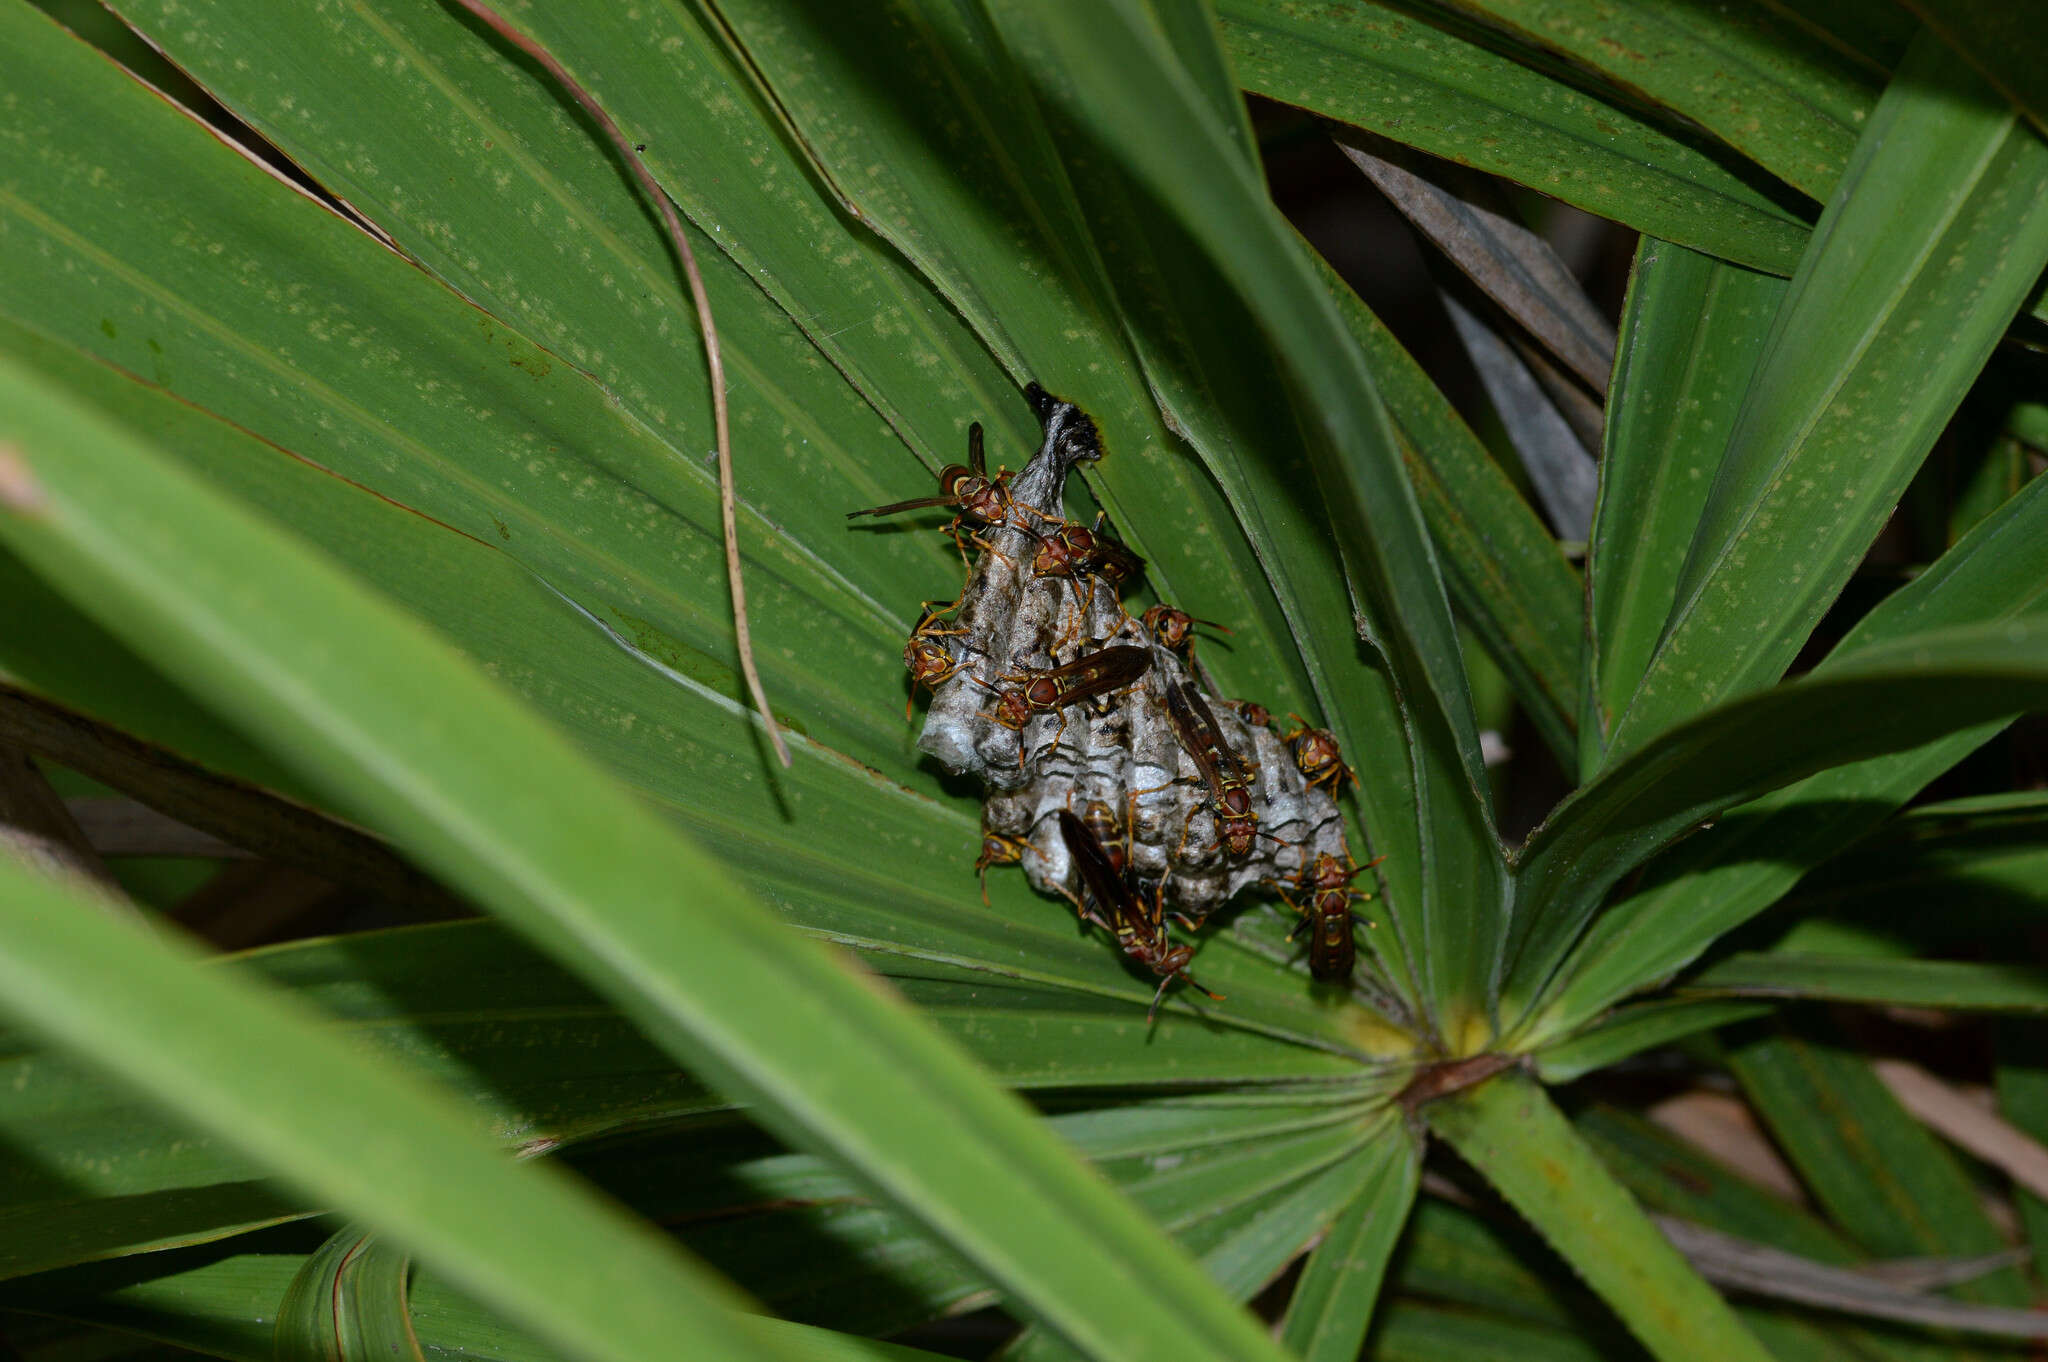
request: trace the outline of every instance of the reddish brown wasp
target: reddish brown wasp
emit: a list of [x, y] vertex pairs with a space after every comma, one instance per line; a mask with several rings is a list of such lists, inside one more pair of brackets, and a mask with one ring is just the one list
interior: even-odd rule
[[1085, 804], [1079, 817], [1084, 827], [1095, 837], [1109, 859], [1114, 872], [1121, 878], [1128, 868], [1130, 847], [1129, 832], [1110, 803], [1100, 800], [1090, 800]]
[[[1078, 581], [1082, 576], [1099, 577], [1120, 591], [1124, 584], [1142, 572], [1143, 562], [1129, 548], [1106, 532], [1103, 518], [1099, 516], [1094, 531], [1070, 521], [1059, 521], [1050, 532], [1027, 531], [1039, 544], [1031, 564], [1036, 575], [1065, 577]], [[1082, 604], [1084, 615], [1092, 603], [1092, 580]]]
[[1118, 590], [1144, 572], [1144, 560], [1111, 532], [1105, 515], [1098, 514], [1093, 533], [1093, 546], [1084, 563], [1085, 569], [1101, 577]]
[[937, 640], [943, 637], [965, 635], [965, 629], [939, 627], [939, 616], [946, 612], [933, 609], [935, 603], [927, 601], [906, 643], [903, 656], [912, 679], [911, 694], [906, 703], [906, 721], [912, 716], [917, 686], [933, 689], [959, 671], [962, 664], [954, 659], [945, 645]]
[[1231, 857], [1248, 856], [1258, 833], [1258, 815], [1252, 804], [1249, 775], [1240, 759], [1232, 752], [1204, 698], [1197, 692], [1170, 680], [1165, 691], [1169, 719], [1180, 743], [1193, 759], [1210, 790], [1217, 823], [1218, 839]]
[[1230, 633], [1227, 627], [1215, 622], [1196, 618], [1177, 608], [1163, 603], [1151, 606], [1143, 614], [1141, 623], [1159, 645], [1176, 652], [1183, 652], [1192, 660], [1192, 631], [1198, 625]]
[[1024, 854], [1031, 849], [1029, 842], [1023, 838], [1010, 836], [992, 831], [984, 819], [981, 848], [974, 867], [980, 877], [981, 893], [985, 907], [989, 906], [987, 883], [987, 870], [994, 866], [1021, 864]]
[[[1018, 513], [1020, 509], [1036, 516], [1039, 512], [1014, 500], [1009, 492], [1010, 473], [1000, 468], [992, 479], [986, 473], [982, 425], [976, 421], [969, 427], [969, 466], [947, 465], [939, 475], [940, 494], [849, 512], [847, 517], [884, 516], [922, 508], [949, 506], [957, 508], [956, 518], [946, 527], [958, 544], [967, 525], [993, 526], [1004, 525], [1029, 532]], [[993, 547], [978, 535], [969, 533], [966, 538], [993, 552]]]
[[1222, 702], [1238, 713], [1246, 723], [1256, 727], [1270, 727], [1272, 720], [1271, 712], [1265, 707], [1255, 701], [1236, 699]]
[[1281, 736], [1290, 743], [1296, 765], [1310, 786], [1329, 783], [1333, 797], [1347, 780], [1356, 781], [1356, 775], [1344, 764], [1338, 743], [1329, 731], [1311, 727], [1299, 714], [1290, 714], [1299, 727]]
[[1059, 521], [1049, 533], [1031, 532], [1040, 545], [1032, 560], [1032, 570], [1040, 575], [1073, 576], [1085, 570], [1085, 565], [1095, 548], [1095, 539], [1092, 532], [1075, 522]]
[[1296, 874], [1291, 886], [1309, 897], [1306, 907], [1287, 894], [1285, 885], [1281, 889], [1283, 899], [1304, 919], [1295, 930], [1310, 926], [1310, 965], [1312, 977], [1323, 982], [1348, 981], [1355, 963], [1355, 944], [1352, 932], [1354, 918], [1349, 906], [1352, 900], [1367, 901], [1374, 895], [1350, 888], [1350, 883], [1357, 875], [1379, 863], [1381, 857], [1361, 867], [1322, 851]]
[[[1064, 577], [1078, 582], [1088, 574], [1088, 565], [1095, 551], [1096, 541], [1093, 533], [1075, 522], [1059, 521], [1050, 533], [1029, 532], [1039, 545], [1031, 561], [1032, 572], [1041, 577]], [[1080, 619], [1085, 620], [1092, 606], [1094, 582], [1090, 576], [1080, 603]]]
[[[1064, 666], [1000, 677], [998, 681], [1020, 683], [1016, 689], [1003, 690], [992, 687], [997, 697], [995, 709], [984, 715], [1003, 727], [1020, 731], [1035, 713], [1058, 713], [1061, 722], [1051, 744], [1056, 747], [1066, 725], [1065, 707], [1121, 690], [1137, 682], [1151, 666], [1151, 655], [1148, 649], [1131, 646], [1114, 646], [1089, 653]], [[1023, 756], [1020, 746], [1019, 761], [1021, 767]]]
[[1224, 998], [1201, 985], [1185, 970], [1194, 950], [1189, 944], [1175, 945], [1165, 925], [1161, 898], [1156, 891], [1149, 910], [1122, 876], [1115, 872], [1111, 857], [1079, 817], [1062, 808], [1058, 814], [1061, 837], [1075, 865], [1083, 888], [1083, 918], [1111, 933], [1124, 953], [1153, 971], [1161, 980], [1147, 1015], [1149, 1026], [1169, 986], [1178, 977], [1216, 1002]]

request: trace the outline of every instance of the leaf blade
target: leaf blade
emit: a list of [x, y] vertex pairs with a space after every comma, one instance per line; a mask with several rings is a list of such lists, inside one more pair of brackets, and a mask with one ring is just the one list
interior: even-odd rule
[[[1923, 38], [1889, 87], [1786, 295], [1747, 393], [1679, 581], [1676, 604], [1641, 683], [1614, 727], [1610, 760], [1706, 703], [1768, 683], [1783, 671], [1861, 556], [2048, 259], [2048, 147], [2005, 108], [1985, 105], [1986, 87], [1940, 44]], [[1758, 580], [1782, 584], [1770, 593], [1750, 589]], [[1923, 380], [1903, 386], [1896, 376], [1909, 371]]]
[[1506, 177], [1603, 217], [1618, 217], [1637, 229], [1757, 268], [1785, 274], [1796, 264], [1806, 233], [1799, 217], [1696, 149], [1611, 98], [1584, 92], [1491, 51], [1459, 25], [1424, 23], [1386, 5], [1298, 12], [1277, 0], [1225, 0], [1219, 5], [1234, 67], [1247, 88], [1480, 170]]
[[[219, 486], [260, 507], [437, 626], [691, 834], [718, 846], [789, 919], [830, 940], [867, 952], [887, 972], [964, 968], [1030, 990], [1047, 984], [1138, 1000], [1126, 1019], [1139, 1020], [1151, 989], [1096, 943], [1074, 935], [1066, 912], [1000, 873], [990, 880], [995, 912], [980, 906], [972, 864], [980, 842], [976, 812], [942, 796], [926, 773], [892, 779], [843, 760], [819, 743], [797, 741], [798, 766], [770, 786], [753, 766], [728, 759], [752, 741], [733, 686], [720, 695], [701, 683], [703, 661], [639, 632], [647, 653], [619, 642], [504, 554], [424, 519], [70, 351], [37, 343], [0, 323], [0, 349], [23, 358], [45, 383], [104, 409]], [[1225, 938], [1207, 958], [1234, 996], [1226, 1027], [1250, 1024], [1353, 1050], [1340, 1020]], [[83, 674], [96, 701], [140, 660], [102, 636], [109, 655]], [[0, 630], [0, 661], [8, 664], [73, 637]], [[116, 714], [125, 723], [155, 724], [161, 681]], [[793, 819], [790, 806], [831, 809], [830, 817]], [[275, 762], [233, 768], [272, 780]], [[622, 613], [612, 626], [623, 637], [636, 626]], [[1092, 1068], [1093, 1056], [1077, 1046], [1076, 1065]], [[156, 735], [180, 743], [189, 726]], [[246, 742], [221, 756], [238, 762]]]
[[[1670, 854], [1668, 881], [1645, 887], [1606, 911], [1558, 974], [1557, 1000], [1530, 1033], [1548, 1035], [1582, 1024], [1635, 988], [1671, 973], [1725, 933], [1777, 899], [1813, 866], [1868, 832], [1921, 787], [2004, 726], [1995, 720], [1897, 756], [1861, 762], [1823, 773], [1747, 806]], [[2039, 585], [2048, 578], [2048, 560], [2040, 552], [2048, 519], [2048, 490], [2030, 484], [1909, 584], [1892, 594], [1853, 629], [1813, 676], [1824, 676], [1834, 661], [1944, 625], [2033, 620], [2048, 603]], [[1540, 987], [1528, 977], [1515, 990]]]
[[1370, 1326], [1389, 1260], [1406, 1226], [1420, 1181], [1420, 1149], [1398, 1121], [1383, 1131], [1369, 1155], [1375, 1160], [1364, 1184], [1311, 1255], [1289, 1302], [1282, 1324], [1281, 1344], [1306, 1362], [1345, 1362], [1358, 1356]]
[[[413, 621], [112, 426], [56, 401], [8, 368], [7, 433], [29, 451], [42, 510], [0, 516], [0, 535], [161, 665], [278, 745], [317, 788], [485, 902], [623, 1006], [662, 1046], [716, 1083], [755, 1098], [767, 1123], [800, 1141], [825, 1147], [1087, 1347], [1115, 1349], [1138, 1327], [1148, 1348], [1267, 1356], [1271, 1346], [1129, 1207], [1106, 1193], [1017, 1104], [904, 1009], [817, 944], [796, 937], [750, 902], [727, 872], [677, 838], [631, 796]], [[1000, 1219], [1013, 1230], [1023, 1205], [1046, 1220], [1029, 1239], [994, 1235], [975, 1203], [1014, 1178], [1033, 1185]], [[871, 1080], [856, 1092], [833, 1080], [857, 1054]], [[816, 1036], [844, 1033], [832, 1057], [817, 1054]], [[1126, 1300], [1134, 1289], [1173, 1310]], [[312, 640], [300, 628], [308, 617], [324, 622]]]
[[1734, 806], [1824, 770], [1929, 745], [1957, 732], [2048, 704], [2048, 636], [2037, 626], [2012, 622], [1931, 631], [1855, 652], [1809, 677], [1726, 703], [1673, 727], [1614, 764], [1560, 805], [1532, 837], [1516, 870], [1521, 912], [1509, 956], [1510, 992], [1521, 998], [1546, 984], [1574, 938], [1619, 879], [1690, 828]]
[[1911, 2], [1906, 8], [1967, 58], [1993, 84], [2025, 112], [2041, 131], [2048, 134], [2048, 87], [2041, 76], [2048, 67], [2048, 47], [2043, 46], [2039, 27], [2016, 21], [2020, 16], [1983, 0], [1954, 0], [1939, 6]]
[[1762, 1360], [1767, 1355], [1722, 1300], [1683, 1260], [1535, 1084], [1513, 1070], [1422, 1108], [1426, 1120], [1493, 1184], [1576, 1270], [1654, 1356], [1672, 1361], [1701, 1355]]
[[[84, 1054], [142, 1092], [233, 1139], [314, 1193], [355, 1208], [457, 1271], [468, 1284], [566, 1349], [589, 1357], [635, 1358], [681, 1329], [699, 1331], [722, 1356], [765, 1359], [779, 1354], [738, 1322], [739, 1296], [637, 1225], [541, 1170], [504, 1163], [436, 1095], [377, 1068], [269, 996], [204, 975], [192, 957], [96, 911], [73, 892], [31, 875], [11, 861], [0, 862], [0, 922], [5, 922], [6, 1009], [19, 1021]], [[367, 1167], [361, 1153], [393, 1129], [404, 1129], [414, 1154]], [[561, 1261], [534, 1249], [539, 1232], [579, 1250]], [[606, 1307], [603, 1280], [638, 1283]]]
[[1645, 5], [1607, 6], [1576, 0], [1538, 5], [1519, 0], [1451, 0], [1535, 44], [1554, 51], [1687, 118], [1813, 198], [1826, 200], [1846, 167], [1874, 98], [1868, 71], [1795, 21], [1759, 5], [1715, 11]]
[[1591, 774], [1604, 760], [1608, 734], [1637, 687], [1673, 608], [1684, 552], [1705, 505], [1730, 427], [1785, 289], [1783, 281], [1714, 260], [1687, 248], [1645, 237], [1639, 245], [1624, 309], [1595, 518], [1588, 546], [1589, 605], [1587, 686], [1579, 729], [1581, 769]]
[[2022, 966], [1945, 961], [1779, 952], [1743, 952], [1724, 958], [1686, 981], [1681, 991], [1740, 997], [1799, 998], [1973, 1011], [2037, 1013], [2048, 1009], [2048, 975]]
[[[1858, 1053], [1819, 1038], [1781, 1029], [1730, 1050], [1730, 1066], [1745, 1093], [1821, 1208], [1863, 1249], [1879, 1257], [1966, 1256], [1997, 1253], [2005, 1244], [1974, 1192], [1967, 1173], [1926, 1128], [1911, 1118]], [[1999, 1305], [2024, 1305], [2028, 1291], [2015, 1271], [2008, 1268], [1960, 1285], [1956, 1293], [1967, 1300]]]
[[[249, 162], [26, 5], [0, 16], [1, 48], [24, 137], [0, 147], [8, 188], [0, 194], [0, 222], [18, 247], [0, 263], [0, 312], [49, 337], [113, 363], [331, 471], [506, 553], [579, 603], [632, 615], [655, 644], [682, 653], [717, 688], [729, 678], [730, 602], [709, 566], [723, 559], [712, 470], [686, 452], [709, 428], [701, 402], [664, 430], [625, 405], [582, 370], [441, 286], [362, 231]], [[785, 719], [876, 767], [901, 763], [906, 746], [892, 703], [905, 620], [880, 602], [902, 578], [885, 563], [944, 560], [899, 542], [846, 571], [747, 504], [739, 525], [764, 633], [793, 629], [812, 646], [763, 648], [772, 689], [796, 701]], [[739, 348], [748, 314], [771, 334], [788, 326], [721, 255], [706, 252], [712, 288]], [[816, 503], [802, 513], [837, 546], [847, 534], [831, 507]], [[844, 383], [815, 391], [820, 409], [846, 413]], [[865, 440], [856, 423], [832, 443], [856, 455]], [[179, 195], [165, 194], [162, 166], [180, 166]], [[29, 143], [63, 150], [47, 159], [26, 154]]]

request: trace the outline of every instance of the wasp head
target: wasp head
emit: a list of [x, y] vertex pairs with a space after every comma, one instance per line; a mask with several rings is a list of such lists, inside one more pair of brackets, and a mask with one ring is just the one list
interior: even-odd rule
[[1184, 612], [1167, 604], [1155, 604], [1147, 609], [1142, 616], [1142, 623], [1160, 645], [1171, 650], [1179, 650], [1186, 642], [1193, 620]]

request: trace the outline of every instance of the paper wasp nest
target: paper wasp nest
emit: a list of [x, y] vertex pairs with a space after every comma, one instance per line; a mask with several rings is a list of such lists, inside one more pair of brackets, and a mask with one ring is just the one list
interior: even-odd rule
[[[1033, 887], [1080, 902], [1084, 891], [1059, 829], [1059, 810], [1079, 815], [1098, 803], [1127, 842], [1125, 876], [1148, 895], [1163, 879], [1165, 910], [1195, 926], [1245, 887], [1292, 884], [1320, 852], [1349, 864], [1340, 816], [1328, 788], [1308, 783], [1287, 743], [1266, 725], [1247, 722], [1230, 703], [1203, 692], [1183, 656], [1157, 643], [1140, 619], [1124, 613], [1115, 581], [1089, 571], [1035, 571], [1064, 522], [1063, 487], [1073, 465], [1102, 457], [1095, 426], [1083, 412], [1033, 386], [1028, 394], [1045, 428], [1041, 449], [1008, 483], [1009, 508], [1002, 519], [979, 529], [980, 553], [955, 611], [920, 634], [959, 668], [937, 684], [918, 747], [956, 772], [971, 772], [988, 786], [984, 823], [989, 832], [1029, 843], [1020, 862]], [[1169, 711], [1168, 692], [1175, 685], [1199, 697], [1244, 777], [1258, 835], [1236, 856], [1223, 845], [1213, 786]], [[1021, 698], [1035, 679], [1116, 646], [1144, 650], [1150, 661], [1136, 681], [1061, 708], [1030, 712], [1018, 729], [997, 721], [1006, 693]], [[1143, 659], [1116, 654], [1126, 671]], [[1026, 711], [1020, 698], [1010, 701], [1013, 719]]]

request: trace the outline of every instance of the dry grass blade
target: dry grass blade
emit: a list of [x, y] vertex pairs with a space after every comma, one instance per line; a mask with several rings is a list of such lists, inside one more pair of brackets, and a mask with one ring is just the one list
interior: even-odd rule
[[[1878, 1271], [1833, 1267], [1671, 1217], [1658, 1215], [1655, 1222], [1701, 1275], [1716, 1284], [1755, 1296], [1801, 1303], [1844, 1313], [2002, 1337], [2048, 1338], [2048, 1312], [1972, 1304], [1903, 1290], [1877, 1265]], [[1979, 1275], [2009, 1265], [2012, 1255], [2003, 1253], [1945, 1263], [1937, 1276], [1953, 1280], [1957, 1274]], [[1931, 1265], [1915, 1259], [1912, 1270], [1922, 1271]]]
[[793, 764], [764, 691], [753, 654], [738, 547], [725, 378], [718, 336], [703, 279], [675, 208], [639, 156], [638, 150], [599, 103], [547, 49], [478, 0], [458, 0], [464, 9], [543, 67], [601, 128], [661, 216], [670, 243], [682, 266], [699, 320], [709, 372], [720, 479], [722, 525], [738, 652], [744, 678], [778, 760], [785, 769]]
[[1369, 149], [1349, 136], [1337, 138], [1337, 145], [1386, 197], [1487, 295], [1554, 354], [1595, 393], [1605, 396], [1617, 341], [1614, 326], [1592, 302], [1564, 262], [1543, 238], [1508, 216], [1498, 190], [1486, 178], [1455, 165], [1426, 158], [1388, 142]]
[[[1972, 1304], [1918, 1293], [1973, 1280], [2024, 1259], [2027, 1250], [2017, 1249], [1970, 1257], [1938, 1259], [1897, 1259], [1844, 1267], [1829, 1265], [1672, 1216], [1651, 1215], [1658, 1228], [1700, 1275], [1712, 1283], [1755, 1297], [1793, 1302], [1849, 1314], [2004, 1337], [2048, 1338], [2048, 1312]], [[1439, 1174], [1424, 1174], [1421, 1190], [1453, 1204], [1476, 1210], [1480, 1205], [1464, 1188]]]
[[1711, 1153], [1715, 1160], [1750, 1182], [1792, 1205], [1807, 1205], [1806, 1188], [1758, 1124], [1754, 1111], [1747, 1103], [1732, 1095], [1694, 1088], [1652, 1105], [1647, 1113], [1651, 1121], [1682, 1140]]
[[1556, 533], [1562, 538], [1584, 542], [1590, 532], [1597, 487], [1597, 466], [1574, 427], [1555, 406], [1521, 356], [1447, 290], [1441, 299], [1461, 340], [1521, 459]]
[[172, 753], [11, 686], [0, 684], [0, 744], [14, 745], [129, 794], [147, 806], [264, 859], [301, 867], [334, 881], [367, 889], [398, 902], [446, 912], [458, 901], [369, 833], [278, 795], [191, 765]]
[[1905, 1109], [1916, 1119], [1953, 1144], [2004, 1172], [2017, 1184], [2039, 1196], [2048, 1197], [2048, 1149], [1964, 1093], [1915, 1064], [1903, 1060], [1881, 1059], [1873, 1061], [1873, 1069]]

